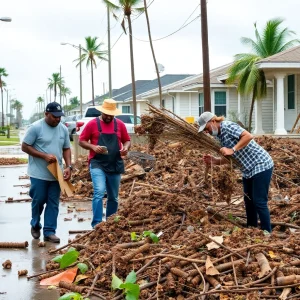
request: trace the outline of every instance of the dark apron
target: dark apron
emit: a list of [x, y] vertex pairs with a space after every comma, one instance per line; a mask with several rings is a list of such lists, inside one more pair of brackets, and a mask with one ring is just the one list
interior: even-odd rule
[[98, 168], [102, 169], [105, 173], [112, 173], [119, 174], [124, 173], [125, 169], [124, 168], [124, 164], [123, 160], [120, 155], [120, 151], [119, 146], [117, 132], [117, 122], [115, 118], [113, 119], [114, 123], [114, 133], [109, 134], [105, 133], [102, 133], [101, 123], [100, 123], [100, 118], [96, 117], [99, 134], [100, 132], [97, 145], [106, 146], [109, 154], [96, 154], [91, 160], [91, 168]]

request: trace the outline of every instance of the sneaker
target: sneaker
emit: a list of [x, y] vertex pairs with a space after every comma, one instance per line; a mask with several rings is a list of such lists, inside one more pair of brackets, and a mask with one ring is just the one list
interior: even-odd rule
[[40, 228], [37, 228], [31, 227], [31, 234], [34, 239], [39, 239], [40, 237]]
[[48, 241], [54, 243], [60, 243], [60, 238], [58, 237], [54, 234], [48, 236], [44, 236], [44, 241]]

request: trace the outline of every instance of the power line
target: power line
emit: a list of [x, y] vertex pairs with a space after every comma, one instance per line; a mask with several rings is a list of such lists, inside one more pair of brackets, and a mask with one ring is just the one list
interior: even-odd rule
[[[186, 27], [197, 19], [200, 18], [201, 15], [199, 15], [196, 17], [188, 23], [186, 25], [182, 26], [177, 30], [171, 33], [166, 36], [156, 39], [151, 40], [153, 41], [158, 41], [169, 37], [173, 35], [181, 30]], [[145, 42], [149, 42], [149, 40], [144, 40], [137, 38], [133, 36], [131, 36], [135, 39], [139, 41]]]

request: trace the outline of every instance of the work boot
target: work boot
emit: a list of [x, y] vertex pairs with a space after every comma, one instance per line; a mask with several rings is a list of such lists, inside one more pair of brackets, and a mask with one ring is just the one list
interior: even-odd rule
[[37, 228], [31, 227], [31, 234], [34, 239], [39, 239], [40, 237], [40, 228]]
[[58, 237], [54, 234], [48, 236], [44, 236], [44, 241], [48, 241], [54, 243], [60, 243], [60, 238]]

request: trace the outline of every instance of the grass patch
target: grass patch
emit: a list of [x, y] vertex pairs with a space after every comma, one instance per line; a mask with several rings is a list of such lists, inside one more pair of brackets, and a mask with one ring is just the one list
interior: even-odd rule
[[10, 146], [19, 145], [19, 142], [13, 141], [0, 141], [0, 147], [3, 146]]
[[9, 146], [18, 145], [20, 141], [19, 137], [17, 136], [12, 136], [9, 138], [8, 138], [5, 136], [0, 136], [0, 147], [3, 146]]
[[14, 142], [19, 142], [19, 137], [15, 136], [11, 136], [9, 139], [5, 136], [0, 136], [0, 142], [4, 141], [7, 142], [7, 141]]
[[28, 162], [28, 158], [18, 158], [19, 162], [22, 164], [27, 164]]

